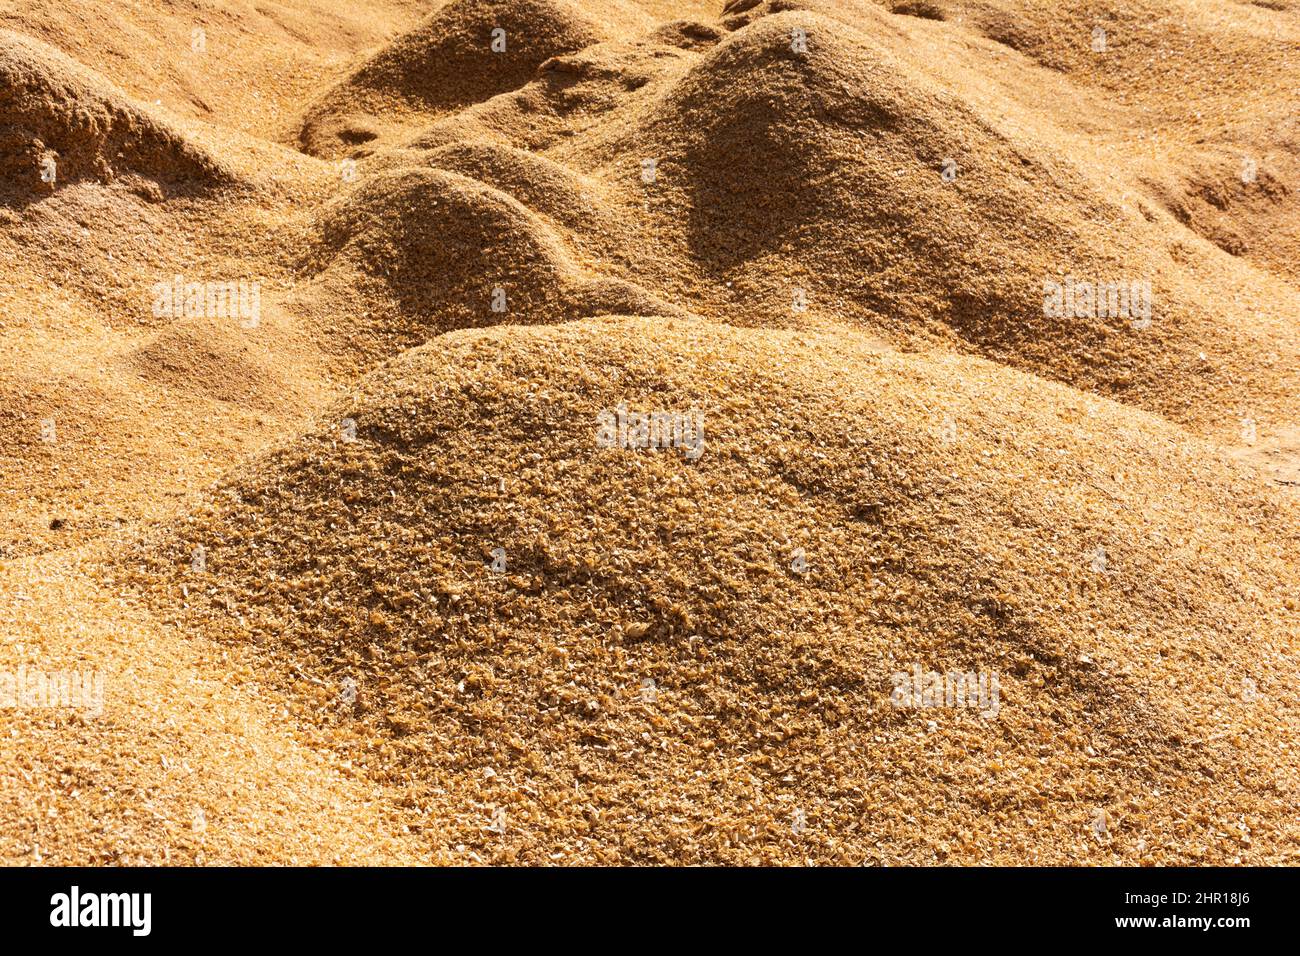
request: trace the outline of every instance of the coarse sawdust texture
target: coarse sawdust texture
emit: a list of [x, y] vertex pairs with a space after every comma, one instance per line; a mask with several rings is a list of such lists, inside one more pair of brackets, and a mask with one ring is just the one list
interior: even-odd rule
[[[170, 609], [186, 587], [176, 626], [260, 650], [288, 688], [302, 687], [303, 720], [397, 790], [434, 845], [494, 861], [725, 862], [1021, 860], [1281, 861], [1295, 832], [1285, 810], [1296, 798], [1280, 768], [1290, 764], [1295, 509], [1260, 493], [1250, 479], [1204, 463], [1210, 452], [1155, 418], [971, 358], [903, 356], [845, 342], [842, 334], [742, 330], [662, 318], [600, 318], [558, 326], [451, 333], [383, 367], [336, 410], [356, 423], [355, 441], [341, 441], [337, 418], [222, 487], [178, 534], [169, 528], [138, 557], [153, 600]], [[1001, 672], [1004, 705], [996, 722], [891, 707], [889, 675], [917, 660]], [[592, 450], [593, 426], [602, 407], [661, 407], [670, 396], [703, 412], [707, 449], [696, 463], [677, 451]], [[347, 678], [360, 688], [355, 708], [321, 721]], [[1220, 838], [1206, 827], [1230, 805], [1247, 828]], [[1111, 815], [1111, 838], [1096, 844], [1085, 835], [1097, 807]], [[1246, 707], [1233, 692], [1249, 677], [1271, 704]], [[513, 822], [503, 839], [482, 830], [498, 804]], [[796, 806], [818, 822], [800, 839], [785, 824]], [[937, 411], [953, 418], [959, 436], [948, 443], [931, 423]], [[195, 545], [207, 550], [206, 572], [193, 576], [185, 561]], [[1101, 545], [1110, 565], [1096, 573], [1085, 557]], [[806, 574], [789, 569], [796, 548], [807, 552]], [[645, 679], [659, 687], [655, 704], [640, 700]], [[489, 569], [495, 548], [506, 552], [504, 572]]]
[[[104, 709], [0, 709], [0, 860], [10, 864], [600, 864], [1279, 864], [1296, 862], [1300, 340], [1297, 335], [1300, 9], [1293, 2], [913, 0], [515, 0], [134, 4], [120, 0], [0, 2], [0, 673], [94, 671], [104, 678]], [[998, 707], [894, 707], [896, 675], [914, 670], [998, 675]], [[683, 414], [703, 424], [701, 449], [601, 447], [601, 416], [618, 409]], [[1149, 282], [1151, 316], [1046, 314], [1045, 282]], [[257, 283], [259, 317], [154, 308], [158, 283]]]

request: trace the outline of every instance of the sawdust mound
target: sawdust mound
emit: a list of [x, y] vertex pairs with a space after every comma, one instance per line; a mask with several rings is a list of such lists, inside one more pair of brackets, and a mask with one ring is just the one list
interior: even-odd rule
[[[622, 26], [648, 28], [652, 23], [633, 7], [621, 2], [589, 5], [579, 0], [455, 0], [371, 58], [310, 109], [299, 138], [307, 151], [324, 156], [345, 155], [380, 137], [384, 122], [380, 115], [406, 110], [438, 115], [523, 86], [545, 60], [611, 38]], [[493, 40], [504, 41], [504, 50], [493, 52]]]
[[[547, 327], [456, 331], [378, 370], [312, 434], [264, 459], [224, 486], [182, 532], [148, 544], [125, 566], [164, 616], [259, 651], [294, 697], [305, 724], [327, 723], [330, 741], [363, 740], [366, 773], [396, 789], [439, 851], [463, 845], [474, 859], [538, 862], [1174, 862], [1275, 861], [1285, 857], [1296, 782], [1285, 749], [1297, 694], [1286, 663], [1295, 573], [1295, 512], [1157, 418], [975, 359], [875, 351], [839, 334], [733, 329], [689, 320], [609, 317]], [[999, 713], [893, 707], [894, 674], [914, 669], [999, 674]], [[599, 448], [598, 415], [618, 408], [702, 414], [703, 447]], [[196, 544], [207, 549], [207, 572], [195, 576], [187, 560]], [[333, 705], [348, 681], [356, 704]], [[1260, 689], [1257, 701], [1242, 703], [1245, 681]], [[1104, 837], [1093, 837], [1098, 812], [1110, 821]], [[504, 836], [489, 831], [504, 807]]]
[[[104, 79], [50, 46], [9, 31], [0, 30], [0, 176], [14, 195], [31, 196], [54, 191], [61, 183], [83, 179], [109, 180], [134, 174], [156, 181], [168, 191], [201, 189], [233, 181], [233, 177], [217, 160], [160, 119], [141, 110]], [[43, 164], [53, 160], [53, 181], [42, 181]]]
[[425, 158], [428, 165], [477, 180], [513, 197], [533, 212], [566, 229], [582, 233], [618, 229], [601, 197], [602, 184], [582, 176], [545, 156], [522, 149], [488, 143], [469, 142], [452, 144], [430, 151]]
[[250, 408], [273, 409], [288, 404], [287, 390], [280, 381], [280, 369], [262, 356], [258, 355], [233, 332], [229, 321], [201, 320], [169, 327], [153, 339], [134, 349], [125, 358], [125, 365], [151, 383], [199, 394], [209, 399]]
[[[1289, 402], [1300, 352], [1285, 326], [1289, 308], [1275, 285], [1245, 277], [1255, 309], [1270, 319], [1247, 327], [1231, 319], [1237, 306], [1221, 294], [1221, 272], [1197, 283], [1173, 261], [1188, 256], [1168, 238], [1175, 219], [1158, 216], [1155, 203], [1134, 202], [1113, 180], [1045, 136], [1013, 136], [986, 102], [928, 76], [882, 9], [863, 4], [853, 24], [830, 3], [807, 10], [771, 3], [750, 9], [726, 40], [707, 50], [643, 109], [619, 114], [566, 148], [574, 166], [617, 183], [626, 210], [645, 208], [654, 219], [655, 262], [697, 279], [695, 310], [712, 318], [743, 324], [794, 324], [801, 308], [886, 332], [899, 342], [940, 341], [1184, 420], [1189, 405], [1223, 422], [1248, 388], [1254, 405]], [[1045, 282], [1142, 280], [1150, 287], [1147, 315], [1047, 313]], [[640, 181], [637, 157], [658, 163], [653, 188]], [[1172, 399], [1166, 383], [1179, 378], [1196, 397]], [[1204, 368], [1205, 354], [1233, 370], [1228, 377]], [[632, 276], [662, 294], [661, 276]], [[1270, 365], [1261, 359], [1273, 352], [1289, 360]]]
[[[476, 179], [439, 169], [415, 168], [378, 175], [332, 205], [321, 218], [311, 261], [316, 270], [337, 276], [361, 276], [375, 306], [361, 319], [350, 312], [335, 329], [340, 338], [385, 340], [384, 354], [425, 342], [432, 334], [456, 328], [500, 323], [535, 324], [611, 312], [646, 314], [682, 311], [622, 279], [588, 276], [573, 260], [563, 240], [549, 224], [514, 197]], [[514, 170], [510, 176], [516, 185], [537, 184], [538, 174], [553, 181], [560, 177], [540, 161]], [[396, 309], [378, 307], [381, 301], [396, 304]]]

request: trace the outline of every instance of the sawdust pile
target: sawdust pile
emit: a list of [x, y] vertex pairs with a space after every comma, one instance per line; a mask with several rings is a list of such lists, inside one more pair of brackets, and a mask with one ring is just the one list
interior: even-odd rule
[[[0, 14], [0, 264], [0, 585], [5, 672], [96, 667], [107, 679], [104, 713], [0, 709], [0, 855], [6, 862], [1277, 864], [1296, 859], [1300, 345], [1296, 324], [1300, 151], [1293, 87], [1300, 23], [1289, 4], [987, 2], [455, 0], [434, 5], [382, 0], [366, 11], [294, 0], [257, 13], [203, 0], [185, 22], [104, 0], [102, 30], [69, 26], [70, 0]], [[258, 283], [260, 318], [151, 311], [151, 288], [173, 280]], [[909, 706], [929, 672], [959, 676], [978, 704], [940, 689], [938, 706]], [[176, 51], [163, 68], [138, 55], [142, 39]]]
[[[1295, 514], [1258, 495], [1250, 482], [1206, 463], [1207, 451], [1153, 418], [976, 360], [884, 354], [836, 335], [760, 332], [663, 319], [606, 319], [550, 327], [450, 334], [382, 369], [319, 430], [223, 487], [180, 534], [145, 558], [170, 595], [187, 586], [186, 627], [259, 648], [313, 721], [330, 714], [321, 732], [399, 792], [438, 846], [498, 861], [800, 862], [1107, 859], [1231, 861], [1263, 846], [1266, 861], [1285, 854], [1289, 709], [1294, 705], [1286, 625], [1295, 604]], [[892, 707], [892, 675], [913, 668], [1001, 673], [1000, 717]], [[703, 421], [703, 449], [598, 449], [598, 414], [623, 403], [630, 409], [694, 408]], [[1196, 826], [1230, 808], [1247, 815], [1251, 839], [1213, 837]], [[1111, 837], [1098, 845], [1087, 834], [1098, 807], [1113, 820]], [[1249, 709], [1234, 691], [1249, 677], [1271, 704]], [[499, 806], [511, 821], [503, 837], [483, 832]], [[349, 680], [358, 688], [354, 706], [331, 707]], [[186, 564], [195, 546], [207, 553], [203, 575]], [[810, 824], [801, 836], [788, 823], [801, 808]]]
[[[988, 91], [989, 65], [966, 50], [947, 51], [972, 60], [963, 86], [936, 68], [928, 35], [872, 3], [761, 4], [725, 22], [733, 32], [687, 22], [546, 61], [531, 82], [429, 127], [425, 117], [410, 123], [404, 146], [400, 132], [351, 152], [376, 169], [375, 177], [339, 202], [336, 223], [360, 223], [368, 238], [346, 250], [368, 271], [383, 271], [402, 323], [427, 298], [443, 329], [496, 320], [482, 308], [493, 287], [521, 286], [516, 322], [571, 317], [574, 306], [555, 302], [555, 278], [533, 274], [533, 263], [551, 271], [567, 246], [590, 268], [632, 284], [641, 303], [667, 302], [731, 324], [799, 324], [820, 317], [862, 325], [904, 347], [939, 346], [978, 353], [1196, 425], [1233, 429], [1241, 406], [1280, 405], [1293, 417], [1300, 388], [1291, 287], [1223, 267], [1225, 258], [1179, 224], [1193, 214], [1162, 187], [1142, 190], [1139, 184], [1191, 158], [1132, 156], [1126, 178], [1094, 158], [1099, 146], [1071, 122], [1043, 123], [1040, 104], [1018, 89]], [[1135, 335], [1132, 316], [1079, 307], [1076, 314], [1044, 315], [1046, 281], [1148, 282], [1151, 325]], [[427, 166], [457, 173], [501, 191], [526, 207], [485, 225], [501, 243], [527, 242], [530, 252], [504, 252], [485, 244], [475, 224], [500, 204], [482, 197], [465, 213], [446, 182], [413, 169]], [[1223, 204], [1267, 204], [1278, 190], [1267, 159], [1251, 184], [1219, 160], [1227, 145], [1196, 155], [1195, 163], [1218, 162]], [[450, 243], [461, 233], [488, 254], [470, 258], [426, 244], [425, 235]], [[601, 297], [586, 313], [628, 311]], [[427, 279], [433, 270], [453, 272], [447, 290]], [[803, 54], [790, 49], [796, 31], [810, 38]], [[464, 271], [480, 288], [459, 289]]]
[[48, 194], [60, 180], [92, 179], [107, 180], [130, 174], [148, 176], [151, 180], [192, 187], [228, 182], [234, 177], [216, 159], [193, 145], [181, 133], [140, 110], [104, 80], [52, 47], [8, 31], [0, 31], [0, 126], [4, 131], [0, 147], [0, 167], [6, 192], [14, 192], [30, 180], [32, 169], [51, 170], [42, 178]]
[[[302, 131], [302, 145], [316, 155], [333, 155], [378, 139], [394, 113], [417, 112], [422, 118], [451, 111], [518, 88], [531, 79], [540, 63], [556, 55], [580, 50], [628, 28], [650, 29], [654, 22], [626, 0], [601, 0], [597, 4], [579, 0], [452, 0], [414, 30], [394, 40], [326, 95], [310, 110]], [[485, 38], [490, 41], [485, 57]]]

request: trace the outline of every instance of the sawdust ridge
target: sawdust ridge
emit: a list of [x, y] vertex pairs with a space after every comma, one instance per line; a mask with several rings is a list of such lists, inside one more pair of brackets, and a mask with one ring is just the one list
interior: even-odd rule
[[158, 198], [171, 191], [198, 191], [233, 182], [234, 177], [216, 158], [202, 150], [164, 120], [142, 110], [101, 77], [50, 46], [8, 31], [0, 31], [0, 124], [6, 128], [0, 150], [0, 166], [7, 196], [40, 194], [32, 185], [47, 160], [54, 161], [54, 176], [45, 186], [51, 193], [63, 183], [85, 178], [103, 181], [133, 175], [152, 180]]
[[[431, 15], [423, 24], [383, 48], [313, 106], [304, 123], [300, 138], [304, 148], [316, 155], [330, 156], [354, 154], [360, 146], [379, 139], [388, 120], [379, 118], [384, 113], [412, 112], [427, 116], [453, 111], [524, 85], [544, 61], [612, 37], [622, 26], [648, 28], [652, 21], [624, 1], [591, 5], [582, 0], [453, 0]], [[503, 31], [504, 49], [485, 59], [484, 50], [498, 30]]]

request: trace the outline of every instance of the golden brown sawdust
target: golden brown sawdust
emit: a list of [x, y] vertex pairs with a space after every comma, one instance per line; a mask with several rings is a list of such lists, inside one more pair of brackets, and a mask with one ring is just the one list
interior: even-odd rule
[[[529, 81], [540, 64], [555, 55], [577, 51], [622, 32], [648, 30], [655, 22], [626, 0], [467, 0], [450, 0], [414, 30], [392, 41], [332, 90], [327, 91], [309, 111], [301, 136], [302, 145], [315, 155], [336, 155], [379, 138], [393, 115], [416, 110], [425, 113], [445, 113], [518, 88]], [[502, 45], [493, 58], [484, 58], [484, 37], [494, 37]]]
[[[225, 485], [185, 528], [142, 550], [146, 586], [161, 609], [184, 605], [176, 624], [260, 651], [302, 709], [298, 718], [394, 788], [435, 847], [496, 861], [797, 862], [1036, 860], [1279, 861], [1289, 852], [1289, 673], [1295, 513], [1220, 465], [1206, 466], [1209, 450], [1152, 417], [975, 360], [878, 352], [834, 334], [760, 332], [658, 318], [606, 319], [539, 328], [451, 333], [381, 369], [313, 433]], [[1005, 707], [997, 720], [890, 707], [891, 674], [915, 662], [1001, 672]], [[697, 463], [672, 450], [632, 452], [594, 448], [596, 413], [624, 401], [630, 408], [699, 407], [708, 448]], [[1098, 844], [1086, 835], [1097, 807], [1109, 813], [1112, 835]], [[1271, 704], [1243, 705], [1235, 691], [1250, 677]], [[349, 677], [359, 688], [356, 708], [330, 708]], [[512, 822], [503, 838], [484, 831], [498, 805]], [[800, 838], [786, 824], [797, 807], [816, 823]], [[194, 575], [186, 561], [193, 546], [206, 548], [207, 571]], [[1087, 557], [1104, 545], [1111, 566], [1097, 574]], [[340, 441], [341, 418], [356, 421], [356, 442]], [[794, 550], [805, 549], [810, 572], [791, 572]], [[658, 702], [640, 700], [644, 679], [657, 682]], [[954, 442], [939, 437], [945, 415], [957, 424]], [[489, 568], [496, 547], [507, 555], [504, 573]]]
[[346, 758], [300, 744], [283, 732], [283, 702], [268, 695], [252, 661], [238, 648], [216, 648], [211, 642], [161, 626], [94, 582], [105, 555], [70, 549], [52, 557], [8, 562], [0, 576], [7, 599], [3, 630], [6, 670], [79, 671], [97, 667], [105, 682], [106, 710], [98, 717], [40, 711], [6, 711], [0, 753], [3, 757], [3, 860], [9, 864], [402, 864], [436, 859], [408, 845], [391, 810], [379, 804]]
[[[445, 4], [199, 1], [182, 14], [115, 1], [17, 0], [0, 21], [0, 670], [97, 668], [107, 679], [105, 713], [0, 710], [0, 859], [10, 863], [1077, 863], [1281, 863], [1297, 854], [1296, 653], [1300, 350], [1296, 327], [1300, 144], [1293, 88], [1300, 29], [1294, 3], [779, 0], [454, 0]], [[618, 407], [703, 414], [704, 453], [598, 448], [597, 414]], [[150, 288], [173, 278], [261, 282], [261, 322], [153, 315]], [[894, 673], [914, 668], [998, 673], [1000, 711], [891, 707]], [[1043, 316], [1043, 281], [1150, 281], [1153, 320]], [[488, 50], [494, 26], [506, 29], [506, 53]]]

